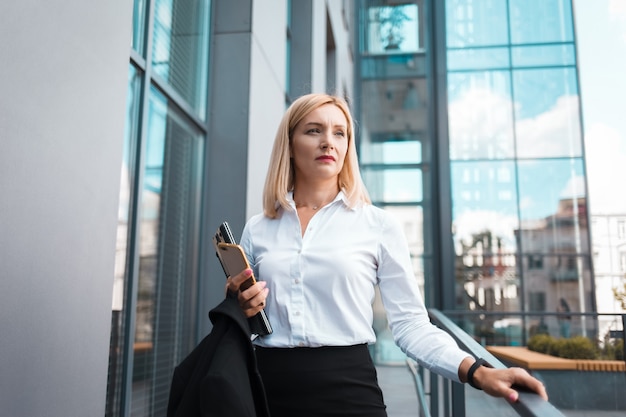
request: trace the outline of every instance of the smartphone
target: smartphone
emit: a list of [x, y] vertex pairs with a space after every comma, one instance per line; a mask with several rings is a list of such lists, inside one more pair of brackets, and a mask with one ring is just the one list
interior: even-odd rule
[[[227, 277], [235, 275], [250, 267], [244, 252], [240, 245], [230, 243], [221, 242], [217, 244], [216, 252]], [[257, 283], [253, 275], [246, 281], [241, 284], [240, 289], [244, 290]]]
[[[217, 256], [225, 273], [226, 277], [237, 274], [250, 267], [242, 247], [236, 243], [235, 239], [227, 222], [223, 222], [218, 228], [213, 237], [213, 241]], [[272, 328], [264, 310], [261, 310], [258, 314], [248, 319], [252, 333], [260, 336], [264, 336], [272, 333]], [[240, 289], [244, 290], [253, 285], [256, 281], [253, 275], [248, 280], [241, 284]]]

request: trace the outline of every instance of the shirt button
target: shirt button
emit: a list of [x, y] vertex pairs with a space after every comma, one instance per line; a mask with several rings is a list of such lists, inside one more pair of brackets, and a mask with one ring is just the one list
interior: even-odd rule
[[298, 312], [297, 310], [295, 313], [296, 316], [299, 316], [300, 314], [299, 310]]
[[295, 279], [294, 282], [295, 284], [299, 284], [300, 283], [300, 279]]
[[299, 344], [297, 344], [301, 347], [304, 347], [305, 345], [305, 343], [303, 342], [299, 342]]

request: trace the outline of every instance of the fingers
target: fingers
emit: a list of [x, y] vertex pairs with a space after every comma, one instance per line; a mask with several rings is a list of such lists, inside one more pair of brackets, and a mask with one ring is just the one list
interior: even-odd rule
[[255, 315], [265, 307], [267, 295], [269, 291], [266, 287], [266, 282], [260, 281], [249, 287], [244, 290], [241, 290], [242, 284], [251, 278], [253, 274], [251, 269], [247, 269], [238, 274], [227, 278], [226, 289], [228, 296], [237, 298], [240, 306], [247, 317], [251, 317]]
[[491, 369], [483, 370], [489, 373], [489, 377], [483, 376], [484, 380], [483, 390], [493, 396], [506, 398], [509, 402], [516, 402], [519, 398], [519, 393], [513, 387], [518, 387], [529, 390], [536, 393], [547, 401], [548, 397], [544, 385], [522, 368], [515, 367], [501, 370]]
[[266, 287], [266, 281], [260, 281], [240, 293], [238, 297], [239, 303], [248, 318], [255, 315], [265, 307], [266, 299], [269, 291]]
[[234, 293], [238, 293], [240, 288], [241, 284], [249, 279], [253, 274], [252, 269], [245, 269], [240, 273], [236, 275], [228, 277], [226, 286], [227, 292]]
[[516, 372], [515, 376], [516, 376], [514, 384], [517, 385], [522, 386], [536, 393], [540, 396], [547, 401], [548, 397], [545, 387], [542, 382], [532, 376], [525, 370], [521, 368], [512, 368]]

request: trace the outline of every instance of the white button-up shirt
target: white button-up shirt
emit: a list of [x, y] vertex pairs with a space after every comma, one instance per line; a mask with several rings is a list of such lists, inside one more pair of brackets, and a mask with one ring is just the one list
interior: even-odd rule
[[319, 209], [311, 219], [303, 236], [294, 201], [290, 193], [289, 198], [292, 210], [280, 209], [278, 218], [271, 219], [261, 214], [252, 217], [245, 226], [240, 243], [243, 247], [257, 279], [266, 281], [269, 289], [265, 310], [273, 329], [273, 334], [255, 339], [254, 344], [266, 347], [329, 346], [343, 346], [375, 342], [375, 334], [372, 326], [375, 286], [378, 285], [390, 328], [397, 344], [407, 355], [433, 371], [458, 382], [458, 368], [462, 360], [471, 355], [461, 350], [448, 334], [431, 324], [413, 271], [407, 242], [400, 225], [389, 213], [372, 205], [364, 205], [351, 209], [344, 202], [345, 196], [341, 191], [333, 202]]

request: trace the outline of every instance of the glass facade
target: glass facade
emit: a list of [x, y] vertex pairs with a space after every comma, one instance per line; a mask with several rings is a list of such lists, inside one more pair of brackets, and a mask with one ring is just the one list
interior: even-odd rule
[[120, 195], [112, 324], [106, 410], [106, 416], [144, 416], [165, 415], [170, 387], [172, 370], [196, 344], [200, 237], [201, 192], [205, 155], [208, 71], [209, 21], [210, 4], [208, 0], [183, 1], [175, 0], [135, 0], [132, 47], [129, 70], [126, 126]]
[[[586, 312], [594, 311], [591, 274], [585, 167], [583, 158], [577, 72], [574, 41], [572, 8], [569, 0], [476, 2], [456, 0], [446, 2], [447, 89], [453, 237], [456, 257], [456, 308], [462, 310], [510, 312], [555, 312], [563, 298], [574, 311]], [[504, 326], [496, 315], [493, 319], [480, 320], [480, 327], [497, 329], [488, 343], [523, 344], [523, 336], [540, 326], [558, 336], [558, 324], [555, 317], [548, 317], [544, 324], [535, 319], [521, 319]], [[587, 331], [583, 323], [573, 324], [579, 334]], [[483, 24], [486, 19], [497, 24]]]
[[[356, 104], [359, 109], [357, 113], [359, 141], [359, 152], [362, 175], [374, 204], [392, 212], [404, 225], [418, 283], [425, 290], [425, 277], [432, 276], [434, 223], [433, 218], [433, 176], [432, 172], [434, 140], [432, 119], [431, 86], [427, 69], [429, 52], [426, 46], [426, 34], [427, 10], [423, 1], [409, 2], [389, 2], [381, 6], [379, 1], [363, 1], [359, 13], [359, 29], [360, 61], [358, 66], [360, 98]], [[381, 303], [378, 298], [375, 303], [375, 329], [378, 341], [374, 350], [374, 359], [380, 363], [403, 361], [403, 355], [395, 345], [389, 332]]]
[[[546, 322], [530, 313], [556, 312], [563, 298], [574, 312], [595, 312], [588, 222], [586, 180], [579, 101], [578, 75], [571, 0], [524, 1], [520, 0], [448, 0], [444, 2], [426, 1], [361, 1], [360, 6], [359, 114], [360, 155], [364, 179], [376, 205], [395, 211], [405, 223], [416, 264], [416, 279], [423, 285], [427, 306], [469, 312], [461, 324], [488, 343], [521, 344], [539, 325], [557, 336], [560, 330], [555, 316], [547, 316]], [[594, 331], [594, 323], [572, 322], [572, 332], [583, 334]], [[481, 312], [504, 313], [497, 315], [480, 316]], [[402, 40], [390, 46], [389, 38]], [[490, 329], [485, 335], [479, 329]]]

